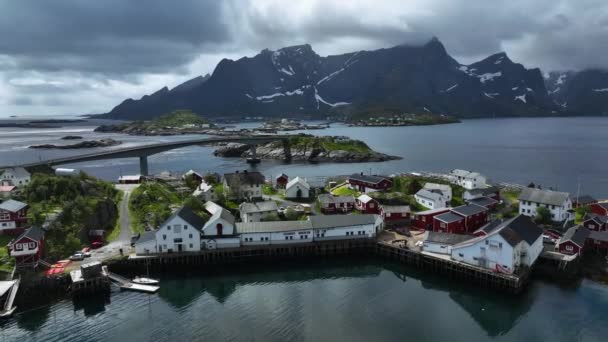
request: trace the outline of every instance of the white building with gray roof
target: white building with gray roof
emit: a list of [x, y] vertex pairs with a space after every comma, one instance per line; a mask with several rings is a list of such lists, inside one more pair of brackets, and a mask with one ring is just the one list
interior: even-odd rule
[[12, 168], [8, 168], [0, 170], [0, 185], [11, 185], [19, 187], [29, 184], [31, 179], [31, 175], [25, 168], [21, 167], [14, 167]]
[[275, 201], [269, 200], [271, 201], [255, 202], [256, 203], [245, 202], [240, 204], [239, 208], [241, 220], [244, 222], [260, 222], [265, 216], [272, 215], [278, 215], [278, 207]]
[[549, 190], [544, 190], [532, 188], [524, 188], [519, 196], [519, 210], [520, 214], [531, 217], [535, 217], [537, 214], [537, 209], [540, 207], [545, 207], [550, 211], [552, 220], [558, 222], [572, 219], [573, 215], [568, 211], [572, 209], [572, 202], [569, 193]]
[[436, 209], [445, 208], [448, 206], [448, 202], [441, 191], [437, 190], [429, 190], [423, 188], [417, 192], [414, 196], [416, 202], [426, 208], [431, 209]]
[[484, 188], [487, 187], [487, 180], [485, 176], [477, 172], [459, 169], [455, 169], [450, 171], [450, 176], [454, 184], [459, 185], [468, 190]]

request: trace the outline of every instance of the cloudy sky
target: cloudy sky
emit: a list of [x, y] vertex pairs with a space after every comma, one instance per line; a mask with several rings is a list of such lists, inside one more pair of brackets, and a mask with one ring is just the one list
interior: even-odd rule
[[511, 0], [507, 1], [467, 0], [373, 0], [369, 1], [343, 0], [227, 0], [135, 1], [115, 0], [93, 1], [65, 0], [45, 1], [23, 0], [0, 0], [0, 33], [0, 118], [12, 115], [29, 116], [71, 115], [106, 112], [126, 98], [137, 98], [166, 86], [173, 87], [194, 76], [210, 73], [221, 58], [235, 59], [245, 55], [252, 56], [264, 48], [276, 49], [285, 46], [310, 43], [318, 54], [324, 55], [424, 41], [433, 36], [439, 37], [451, 54], [462, 63], [468, 63], [500, 51], [506, 51], [512, 59], [530, 67], [541, 67], [544, 71], [597, 67], [608, 68], [608, 0]]

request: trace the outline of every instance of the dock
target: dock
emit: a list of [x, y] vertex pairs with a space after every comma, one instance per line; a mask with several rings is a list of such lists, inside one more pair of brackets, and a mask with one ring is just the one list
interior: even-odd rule
[[118, 284], [118, 285], [122, 290], [126, 290], [139, 292], [150, 293], [155, 293], [161, 288], [158, 286], [140, 284], [137, 284], [132, 282], [128, 279], [117, 274], [107, 271], [108, 276], [110, 280]]

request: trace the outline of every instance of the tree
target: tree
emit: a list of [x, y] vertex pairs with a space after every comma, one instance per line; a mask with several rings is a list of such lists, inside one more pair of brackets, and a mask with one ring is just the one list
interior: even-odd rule
[[537, 211], [536, 217], [535, 218], [535, 222], [538, 224], [549, 224], [552, 222], [551, 213], [548, 208], [544, 207], [538, 207], [536, 211]]
[[284, 213], [285, 218], [290, 221], [293, 221], [298, 219], [299, 215], [293, 208], [287, 208]]
[[422, 186], [420, 183], [417, 179], [413, 179], [409, 182], [407, 192], [408, 190], [408, 194], [413, 194], [417, 193], [421, 188], [422, 190]]
[[192, 190], [195, 190], [198, 186], [200, 184], [193, 174], [189, 174], [184, 177], [184, 182], [186, 186]]
[[532, 182], [526, 187], [530, 188], [534, 188], [537, 186]]
[[270, 213], [261, 217], [261, 221], [265, 222], [272, 221], [279, 221], [280, 219], [276, 213]]

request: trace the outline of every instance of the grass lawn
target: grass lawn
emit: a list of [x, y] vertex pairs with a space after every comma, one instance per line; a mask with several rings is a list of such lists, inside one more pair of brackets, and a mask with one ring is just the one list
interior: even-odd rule
[[517, 203], [520, 192], [519, 191], [515, 191], [511, 190], [509, 191], [505, 191], [501, 192], [501, 196], [505, 197], [507, 199], [511, 202], [513, 203]]
[[345, 184], [345, 185], [338, 187], [331, 191], [331, 195], [342, 196], [353, 195], [354, 197], [358, 197], [361, 193], [357, 191], [348, 187], [349, 186]]
[[12, 271], [14, 264], [14, 258], [12, 258], [8, 255], [8, 251], [6, 246], [14, 237], [4, 235], [0, 235], [0, 272], [4, 272], [9, 273]]
[[262, 191], [264, 195], [274, 195], [278, 193], [277, 189], [273, 188], [272, 186], [268, 184], [264, 184], [262, 188]]
[[[121, 230], [120, 223], [120, 209], [119, 209], [115, 224], [111, 231], [109, 233], [106, 237], [107, 241], [111, 242], [117, 239], [119, 235]], [[122, 199], [124, 195], [124, 191], [119, 191], [116, 196], [116, 202], [119, 207], [120, 207]]]

